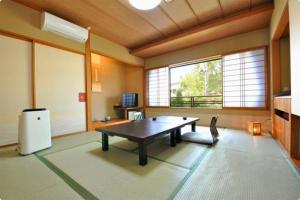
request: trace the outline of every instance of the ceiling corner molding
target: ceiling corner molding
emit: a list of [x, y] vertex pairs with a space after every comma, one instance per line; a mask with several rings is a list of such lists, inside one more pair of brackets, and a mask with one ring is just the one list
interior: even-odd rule
[[231, 36], [242, 33], [248, 32], [266, 27], [269, 25], [273, 9], [273, 4], [265, 4], [265, 5], [250, 9], [251, 10], [243, 11], [238, 13], [224, 18], [218, 19], [203, 25], [198, 26], [181, 33], [166, 38], [155, 42], [153, 42], [131, 50], [131, 54], [144, 58], [148, 58], [192, 46], [197, 45], [216, 40]]

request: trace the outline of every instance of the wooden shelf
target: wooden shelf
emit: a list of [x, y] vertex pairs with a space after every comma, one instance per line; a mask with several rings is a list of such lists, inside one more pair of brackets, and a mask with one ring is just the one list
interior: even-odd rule
[[109, 126], [120, 124], [127, 123], [131, 121], [132, 120], [127, 120], [123, 119], [113, 118], [112, 120], [103, 122], [101, 121], [93, 121], [92, 126], [93, 130], [95, 130], [97, 128]]
[[124, 107], [114, 106], [114, 109], [119, 111], [123, 112], [124, 117], [127, 121], [128, 119], [128, 112], [131, 111], [144, 111], [144, 108], [142, 107]]

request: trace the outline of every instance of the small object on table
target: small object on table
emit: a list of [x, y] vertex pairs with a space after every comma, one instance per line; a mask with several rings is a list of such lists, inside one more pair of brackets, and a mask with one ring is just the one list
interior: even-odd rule
[[183, 117], [183, 120], [187, 120], [187, 117]]
[[111, 116], [105, 116], [105, 119], [103, 120], [107, 121], [111, 121], [112, 117], [111, 119]]
[[261, 122], [248, 122], [248, 131], [253, 135], [261, 135]]
[[153, 117], [152, 120], [154, 121], [158, 118], [155, 117]]

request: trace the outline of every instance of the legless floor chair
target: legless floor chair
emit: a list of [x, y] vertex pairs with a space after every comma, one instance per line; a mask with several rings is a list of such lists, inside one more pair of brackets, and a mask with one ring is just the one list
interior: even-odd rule
[[210, 133], [204, 132], [188, 132], [182, 135], [182, 141], [197, 143], [201, 144], [210, 145], [214, 145], [218, 140], [218, 138], [219, 134], [216, 126], [218, 117], [212, 117], [210, 125]]

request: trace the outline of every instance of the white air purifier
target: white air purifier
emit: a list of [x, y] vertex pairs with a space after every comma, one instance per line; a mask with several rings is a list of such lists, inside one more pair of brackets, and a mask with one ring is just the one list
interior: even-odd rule
[[47, 148], [51, 147], [51, 135], [50, 120], [49, 111], [43, 108], [41, 109], [31, 109], [23, 110], [22, 114], [19, 117], [19, 142], [18, 149], [19, 153], [23, 155], [27, 155]]

